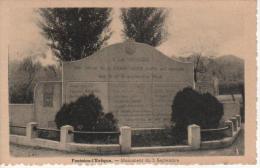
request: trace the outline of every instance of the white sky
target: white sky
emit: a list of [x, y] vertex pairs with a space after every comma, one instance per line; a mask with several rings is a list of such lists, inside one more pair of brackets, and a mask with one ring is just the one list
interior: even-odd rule
[[[201, 50], [205, 53], [217, 56], [227, 54], [233, 54], [242, 58], [246, 56], [242, 54], [245, 33], [244, 30], [244, 15], [242, 7], [234, 4], [228, 5], [228, 3], [223, 4], [198, 3], [197, 6], [191, 6], [187, 5], [183, 6], [178, 6], [171, 8], [169, 14], [166, 25], [169, 35], [166, 41], [161, 45], [156, 47], [168, 56], [181, 56], [193, 51]], [[46, 46], [44, 37], [40, 34], [40, 30], [36, 24], [37, 20], [37, 15], [32, 8], [20, 8], [18, 9], [12, 9], [10, 17], [9, 49], [10, 53], [9, 55], [11, 60], [24, 58], [31, 53], [35, 53], [41, 55], [47, 55], [47, 59], [42, 58], [43, 63], [48, 64], [53, 57], [50, 49]], [[113, 21], [111, 25], [111, 29], [114, 33], [108, 43], [111, 44], [123, 41], [122, 34], [122, 25], [119, 18], [120, 13], [119, 9], [113, 9]]]

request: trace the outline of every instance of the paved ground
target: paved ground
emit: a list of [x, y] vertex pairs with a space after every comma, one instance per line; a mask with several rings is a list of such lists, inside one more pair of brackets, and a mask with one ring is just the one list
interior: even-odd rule
[[[155, 156], [153, 157], [160, 156], [206, 156], [204, 155], [211, 156], [222, 156], [239, 155], [243, 155], [244, 153], [244, 130], [241, 130], [240, 134], [239, 135], [233, 145], [229, 147], [221, 149], [207, 150], [194, 151], [182, 152], [175, 152], [177, 151], [172, 152], [152, 153], [143, 153], [135, 154], [123, 155], [126, 156]], [[86, 156], [86, 154], [78, 153], [71, 153], [54, 150], [46, 149], [45, 148], [31, 147], [24, 146], [11, 144], [10, 147], [10, 151], [12, 156], [22, 157], [26, 157], [37, 156], [42, 157], [49, 156], [47, 157], [56, 156], [72, 156], [70, 157], [77, 156]], [[112, 155], [115, 156], [119, 156], [117, 155]]]

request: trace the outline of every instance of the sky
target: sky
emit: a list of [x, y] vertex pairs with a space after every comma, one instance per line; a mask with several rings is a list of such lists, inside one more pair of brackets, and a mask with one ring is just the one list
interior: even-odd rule
[[[177, 5], [168, 9], [169, 11], [168, 16], [166, 20], [165, 27], [168, 33], [167, 40], [156, 48], [168, 56], [186, 56], [193, 52], [201, 52], [206, 55], [218, 56], [232, 54], [242, 58], [245, 57], [243, 50], [244, 38], [245, 34], [244, 29], [244, 15], [243, 8], [239, 5], [224, 3], [219, 4], [203, 3], [199, 3], [195, 6], [183, 5]], [[53, 56], [51, 50], [46, 45], [46, 41], [40, 32], [41, 31], [37, 24], [39, 17], [33, 8], [21, 8], [17, 9], [12, 9], [9, 11], [13, 14], [9, 16], [9, 54], [10, 60], [19, 60], [31, 54], [37, 55], [41, 55], [40, 61], [44, 64], [52, 64], [55, 57]], [[110, 27], [113, 32], [113, 36], [109, 39], [108, 44], [112, 44], [124, 41], [122, 34], [122, 24], [119, 18], [120, 12], [119, 8], [114, 8], [112, 14], [113, 20]]]

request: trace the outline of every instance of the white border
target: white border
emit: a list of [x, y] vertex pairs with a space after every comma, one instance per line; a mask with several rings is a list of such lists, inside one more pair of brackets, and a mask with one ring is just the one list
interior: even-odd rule
[[[260, 57], [259, 59], [260, 47], [259, 41], [260, 39], [260, 35], [259, 31], [260, 27], [259, 23], [260, 21], [259, 15], [260, 5], [258, 0], [257, 1], [257, 59], [256, 57], [257, 63], [257, 112], [257, 164], [255, 165], [238, 165], [240, 164], [232, 165], [207, 165], [209, 166], [201, 165], [192, 165], [188, 166], [178, 165], [96, 165], [90, 166], [94, 168], [107, 167], [109, 168], [118, 167], [126, 168], [133, 167], [155, 168], [167, 168], [172, 167], [177, 168], [190, 167], [199, 168], [204, 167], [208, 168], [215, 167], [228, 168], [233, 167], [231, 168], [244, 167], [248, 168], [255, 167], [260, 167], [260, 143], [259, 139], [260, 133], [260, 106], [260, 100], [259, 102], [260, 96], [260, 82], [259, 84], [260, 76], [260, 68], [259, 70], [260, 64]], [[46, 164], [42, 166], [30, 165], [32, 166], [26, 166], [21, 164], [19, 165], [14, 165], [16, 166], [10, 165], [1, 165], [1, 167], [18, 168], [32, 167], [39, 168], [45, 167], [50, 168], [50, 167], [61, 168], [61, 167], [65, 168], [82, 168], [82, 166], [76, 165], [68, 165], [64, 166], [58, 165], [54, 165]]]

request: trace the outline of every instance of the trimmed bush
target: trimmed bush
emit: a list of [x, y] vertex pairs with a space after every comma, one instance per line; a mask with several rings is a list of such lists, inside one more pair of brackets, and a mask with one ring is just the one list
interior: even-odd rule
[[202, 129], [211, 128], [217, 128], [219, 124], [219, 122], [223, 115], [223, 106], [215, 97], [208, 93], [204, 94], [201, 94], [193, 89], [188, 87], [189, 88], [185, 88], [177, 93], [173, 101], [172, 108], [172, 114], [171, 119], [174, 124], [173, 132], [176, 137], [181, 138], [178, 140], [184, 140], [187, 136], [187, 126], [193, 124], [199, 125]]
[[[70, 104], [64, 104], [61, 108], [57, 113], [55, 119], [56, 125], [59, 130], [61, 126], [65, 125], [69, 125], [73, 126], [75, 130], [80, 131], [114, 131], [118, 129], [117, 125], [117, 121], [114, 117], [112, 113], [104, 113], [102, 108], [101, 101], [93, 94], [89, 94], [91, 95], [79, 97], [75, 102], [71, 102]], [[84, 137], [88, 137], [88, 140], [92, 139], [93, 141], [93, 137], [90, 135], [77, 134], [79, 135], [75, 135], [76, 140], [77, 139], [87, 139]]]
[[97, 121], [94, 129], [97, 131], [110, 131], [117, 130], [117, 121], [114, 117], [112, 113], [102, 113], [99, 117]]

